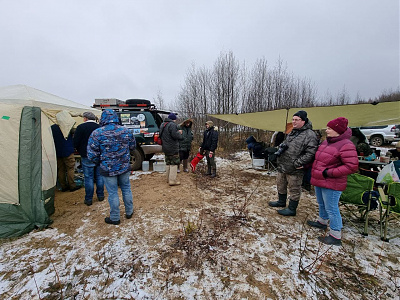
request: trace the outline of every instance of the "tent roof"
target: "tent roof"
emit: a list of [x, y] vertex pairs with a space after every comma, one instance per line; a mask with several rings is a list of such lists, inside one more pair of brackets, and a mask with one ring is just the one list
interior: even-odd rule
[[[101, 111], [82, 104], [65, 99], [49, 93], [44, 92], [40, 90], [24, 85], [12, 85], [10, 86], [0, 87], [0, 103], [23, 104], [21, 105], [35, 106], [40, 107], [45, 110], [52, 111], [68, 110], [74, 117], [86, 111], [92, 111], [95, 115], [100, 115]], [[52, 116], [55, 113], [51, 113]]]
[[293, 114], [300, 110], [305, 110], [309, 118], [313, 125], [313, 129], [324, 129], [329, 121], [338, 117], [346, 117], [349, 121], [349, 127], [400, 124], [400, 101], [394, 102], [385, 102], [374, 105], [369, 103], [335, 106], [296, 108], [284, 109], [252, 113], [217, 115], [209, 115], [212, 117], [236, 124], [263, 130], [278, 131], [285, 131], [286, 123], [290, 123]]

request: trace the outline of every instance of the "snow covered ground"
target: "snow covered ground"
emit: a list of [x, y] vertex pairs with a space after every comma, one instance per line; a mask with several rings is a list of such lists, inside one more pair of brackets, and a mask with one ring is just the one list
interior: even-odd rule
[[[34, 231], [21, 237], [0, 241], [0, 299], [400, 299], [400, 237], [387, 243], [380, 241], [376, 210], [372, 216], [369, 236], [364, 237], [347, 222], [343, 228], [343, 247], [330, 247], [320, 244], [316, 238], [325, 233], [305, 226], [305, 220], [317, 217], [317, 204], [313, 193], [303, 193], [297, 217], [282, 218], [266, 203], [276, 198], [275, 174], [262, 170], [253, 170], [248, 152], [241, 152], [226, 158], [217, 158], [218, 177], [214, 180], [201, 175], [205, 165], [201, 163], [197, 174], [180, 173], [182, 185], [170, 188], [165, 182], [164, 174], [156, 172], [134, 172], [131, 177], [135, 202], [135, 215], [131, 220], [122, 219], [119, 226], [106, 225], [103, 220], [108, 214], [108, 202], [95, 202], [89, 209], [81, 202], [83, 194], [57, 193], [53, 227], [40, 231]], [[121, 217], [125, 213], [121, 205]]]

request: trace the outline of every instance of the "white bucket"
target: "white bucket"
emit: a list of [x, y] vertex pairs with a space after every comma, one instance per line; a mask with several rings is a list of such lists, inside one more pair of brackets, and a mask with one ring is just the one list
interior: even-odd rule
[[142, 164], [142, 171], [149, 171], [149, 161], [143, 161]]
[[153, 164], [153, 170], [159, 172], [165, 172], [166, 170], [166, 166], [164, 161], [155, 161]]

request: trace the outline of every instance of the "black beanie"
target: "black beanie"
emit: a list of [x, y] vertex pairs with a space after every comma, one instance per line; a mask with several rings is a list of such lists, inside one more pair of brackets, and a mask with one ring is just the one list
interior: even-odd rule
[[302, 110], [301, 110], [297, 112], [292, 116], [297, 116], [303, 120], [303, 121], [307, 122], [308, 120], [307, 116], [307, 112]]

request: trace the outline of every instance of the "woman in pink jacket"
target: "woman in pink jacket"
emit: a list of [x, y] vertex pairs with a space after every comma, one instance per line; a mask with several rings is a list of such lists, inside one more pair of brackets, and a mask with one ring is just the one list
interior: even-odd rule
[[319, 218], [315, 221], [306, 221], [310, 226], [322, 229], [326, 229], [329, 222], [330, 230], [329, 235], [317, 238], [321, 242], [330, 245], [341, 246], [341, 238], [342, 220], [339, 209], [339, 199], [342, 192], [346, 188], [347, 182], [347, 175], [354, 173], [358, 170], [358, 159], [356, 149], [354, 145], [350, 140], [352, 134], [351, 129], [347, 127], [348, 121], [346, 118], [340, 117], [328, 122], [326, 132], [327, 138], [318, 148], [312, 168], [311, 179], [311, 184], [315, 186], [315, 191], [319, 208]]

